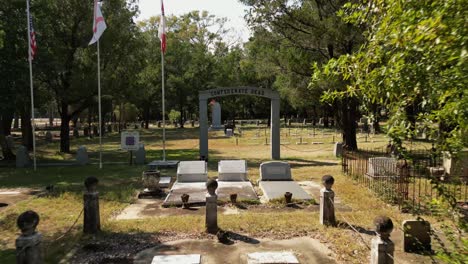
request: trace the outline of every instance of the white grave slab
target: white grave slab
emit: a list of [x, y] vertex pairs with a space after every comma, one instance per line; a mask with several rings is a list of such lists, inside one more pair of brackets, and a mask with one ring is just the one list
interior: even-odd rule
[[397, 161], [395, 158], [385, 157], [375, 157], [373, 158], [369, 158], [368, 165], [368, 175], [372, 177], [382, 177], [395, 176], [397, 173]]
[[201, 255], [199, 254], [192, 254], [188, 255], [162, 255], [154, 256], [153, 260], [152, 260], [151, 264], [200, 264], [201, 262]]
[[293, 199], [308, 200], [313, 199], [305, 190], [301, 188], [299, 184], [294, 181], [260, 181], [259, 186], [261, 189], [266, 200], [278, 199], [279, 198], [284, 198], [285, 192], [289, 192], [293, 194], [292, 197]]
[[288, 181], [292, 180], [291, 171], [290, 165], [286, 162], [272, 161], [268, 162], [265, 162], [260, 165], [260, 181], [270, 180], [277, 181]]
[[205, 161], [182, 161], [178, 163], [177, 176], [177, 181], [180, 182], [206, 182], [208, 178], [207, 175], [207, 165]]
[[247, 255], [248, 260], [247, 261], [248, 264], [266, 264], [279, 263], [292, 264], [296, 264], [300, 263], [296, 257], [293, 252], [254, 252], [256, 253], [251, 253]]
[[247, 164], [245, 160], [221, 160], [218, 164], [218, 173], [219, 175], [218, 180], [221, 181], [246, 181], [247, 179]]

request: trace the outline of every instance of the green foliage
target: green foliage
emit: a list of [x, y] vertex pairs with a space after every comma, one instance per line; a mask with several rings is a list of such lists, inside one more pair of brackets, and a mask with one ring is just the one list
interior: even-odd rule
[[181, 113], [180, 112], [173, 109], [171, 109], [170, 113], [168, 115], [170, 121], [173, 122], [177, 122], [177, 120], [179, 120], [181, 116]]

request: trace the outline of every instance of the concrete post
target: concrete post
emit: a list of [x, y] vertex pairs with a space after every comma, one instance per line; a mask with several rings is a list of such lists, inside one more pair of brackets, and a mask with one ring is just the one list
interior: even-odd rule
[[200, 99], [199, 102], [199, 127], [200, 131], [199, 140], [200, 151], [199, 149], [200, 159], [202, 156], [206, 160], [208, 157], [208, 127], [207, 106], [207, 99]]
[[270, 135], [271, 149], [271, 158], [274, 160], [279, 160], [280, 158], [280, 100], [278, 99], [271, 99], [271, 131]]
[[206, 221], [205, 223], [206, 231], [211, 234], [215, 234], [218, 232], [217, 217], [217, 197], [216, 190], [218, 186], [218, 184], [216, 180], [211, 179], [207, 181], [206, 185], [208, 193], [207, 192], [206, 199]]
[[98, 178], [94, 177], [88, 177], [85, 181], [86, 192], [83, 196], [84, 200], [84, 215], [83, 232], [89, 234], [96, 234], [100, 229], [100, 225], [99, 202], [99, 194], [97, 191]]
[[334, 178], [330, 175], [326, 175], [322, 177], [322, 182], [324, 186], [320, 191], [320, 223], [323, 225], [329, 225], [334, 226], [336, 223], [334, 208], [334, 199], [335, 193], [331, 188], [334, 183]]
[[370, 264], [394, 264], [394, 243], [390, 239], [390, 234], [393, 229], [393, 223], [390, 218], [383, 216], [379, 216], [374, 219], [374, 223], [376, 228], [377, 236], [371, 240], [371, 257]]
[[17, 220], [17, 224], [21, 231], [21, 235], [17, 238], [15, 243], [16, 247], [16, 264], [39, 264], [43, 263], [42, 259], [41, 244], [42, 240], [42, 236], [40, 233], [36, 232], [36, 228], [39, 222], [39, 216], [36, 212], [32, 211], [27, 211], [21, 214], [20, 214]]

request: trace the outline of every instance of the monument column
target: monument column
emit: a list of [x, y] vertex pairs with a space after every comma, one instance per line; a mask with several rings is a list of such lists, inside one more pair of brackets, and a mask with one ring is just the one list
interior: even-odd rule
[[273, 98], [275, 99], [271, 99], [271, 134], [270, 142], [271, 144], [271, 158], [274, 160], [279, 160], [280, 158], [280, 102], [279, 98]]
[[199, 99], [199, 129], [200, 133], [199, 138], [199, 144], [200, 148], [199, 152], [200, 158], [203, 157], [206, 159], [208, 158], [208, 128], [207, 107], [207, 99]]

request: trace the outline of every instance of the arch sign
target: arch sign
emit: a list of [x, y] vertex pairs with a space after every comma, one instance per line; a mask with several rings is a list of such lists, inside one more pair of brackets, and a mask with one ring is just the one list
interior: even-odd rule
[[226, 88], [218, 88], [199, 92], [199, 111], [200, 125], [199, 148], [200, 157], [208, 158], [208, 116], [207, 111], [208, 101], [210, 98], [234, 95], [250, 95], [268, 98], [271, 100], [271, 126], [270, 124], [271, 131], [270, 135], [271, 159], [276, 160], [280, 159], [280, 100], [279, 93], [276, 91], [267, 89], [252, 87], [230, 87]]

